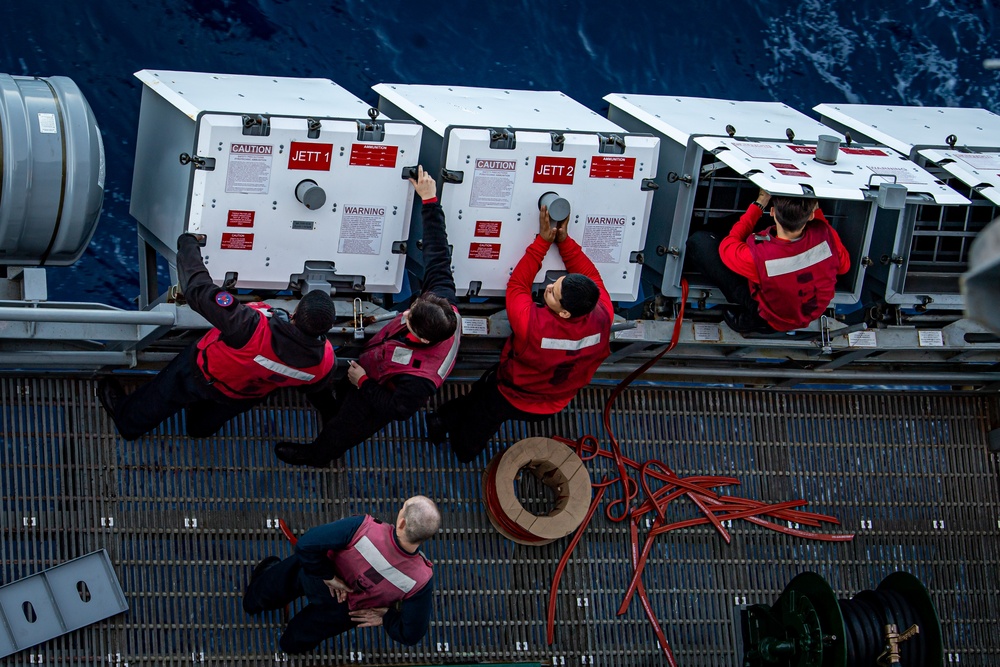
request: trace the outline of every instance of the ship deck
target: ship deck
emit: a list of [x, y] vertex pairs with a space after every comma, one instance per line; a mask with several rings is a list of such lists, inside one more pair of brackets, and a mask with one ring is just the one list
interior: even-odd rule
[[[178, 417], [136, 442], [122, 442], [94, 397], [95, 380], [41, 375], [0, 377], [4, 437], [0, 457], [3, 493], [2, 582], [7, 583], [101, 548], [108, 550], [129, 605], [129, 611], [1, 660], [4, 665], [225, 665], [442, 664], [488, 662], [618, 665], [664, 664], [653, 634], [637, 602], [621, 618], [615, 615], [630, 573], [628, 528], [598, 512], [569, 563], [558, 594], [554, 645], [545, 643], [545, 611], [550, 583], [566, 540], [542, 547], [517, 545], [499, 536], [486, 517], [479, 487], [486, 456], [470, 467], [423, 441], [422, 416], [392, 425], [328, 470], [296, 469], [277, 462], [269, 448], [276, 439], [311, 438], [316, 428], [313, 414], [297, 393], [282, 394], [235, 420], [213, 439], [185, 438]], [[841, 598], [875, 586], [892, 571], [909, 570], [925, 583], [941, 617], [948, 664], [999, 665], [1000, 497], [997, 454], [988, 452], [988, 432], [1000, 426], [1000, 397], [985, 392], [737, 389], [649, 384], [628, 389], [614, 406], [613, 422], [625, 455], [640, 461], [659, 458], [680, 474], [733, 475], [743, 482], [732, 494], [768, 501], [807, 499], [810, 510], [838, 516], [843, 524], [830, 531], [856, 533], [853, 543], [824, 543], [782, 535], [745, 522], [733, 522], [729, 545], [710, 526], [679, 530], [659, 538], [643, 577], [650, 598], [680, 665], [737, 665], [736, 604], [772, 603], [793, 575], [810, 569], [826, 577]], [[304, 658], [275, 653], [284, 615], [278, 612], [250, 618], [241, 610], [241, 592], [253, 565], [266, 555], [291, 553], [276, 521], [282, 517], [296, 531], [358, 512], [392, 519], [402, 500], [418, 492], [438, 500], [444, 515], [443, 533], [424, 546], [437, 574], [433, 618], [428, 636], [414, 648], [392, 643], [379, 628], [351, 631]], [[507, 444], [529, 435], [594, 436], [607, 445], [600, 414], [611, 385], [587, 387], [565, 413], [541, 425], [509, 424], [497, 439]], [[587, 463], [593, 480], [613, 471], [609, 461]], [[466, 390], [466, 382], [447, 382], [438, 401]], [[694, 509], [677, 502], [677, 518], [694, 517]], [[537, 491], [524, 482], [522, 496]]]

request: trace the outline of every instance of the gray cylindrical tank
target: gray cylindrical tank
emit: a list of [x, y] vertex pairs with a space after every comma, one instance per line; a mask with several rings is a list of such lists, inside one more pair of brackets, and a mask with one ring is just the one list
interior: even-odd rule
[[72, 264], [82, 255], [95, 231], [102, 207], [105, 175], [105, 154], [100, 132], [90, 106], [75, 83], [67, 77], [23, 77], [0, 74], [0, 157], [2, 168], [0, 188], [0, 265], [36, 266], [41, 265], [63, 266]]

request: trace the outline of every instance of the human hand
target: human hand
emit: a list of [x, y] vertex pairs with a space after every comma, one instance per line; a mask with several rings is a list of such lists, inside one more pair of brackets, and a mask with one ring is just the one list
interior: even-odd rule
[[418, 174], [416, 180], [412, 178], [408, 179], [414, 187], [417, 194], [422, 200], [431, 199], [436, 197], [436, 184], [434, 178], [428, 173], [423, 170], [422, 166], [418, 165]]
[[336, 598], [339, 603], [345, 602], [349, 593], [353, 592], [351, 588], [348, 585], [336, 576], [329, 580], [323, 580], [330, 591], [331, 595]]
[[383, 621], [383, 616], [388, 612], [388, 607], [376, 607], [378, 608], [358, 609], [350, 612], [350, 616], [352, 621], [359, 623], [358, 627], [373, 627], [382, 625]]
[[758, 196], [756, 201], [763, 207], [766, 207], [770, 203], [771, 195], [762, 189], [760, 189]]
[[355, 361], [352, 360], [349, 362], [348, 377], [351, 383], [355, 386], [358, 387], [362, 377], [366, 376], [367, 374], [366, 370]]
[[557, 240], [557, 229], [552, 226], [552, 223], [547, 206], [540, 206], [539, 215], [539, 235], [546, 241], [551, 243]]

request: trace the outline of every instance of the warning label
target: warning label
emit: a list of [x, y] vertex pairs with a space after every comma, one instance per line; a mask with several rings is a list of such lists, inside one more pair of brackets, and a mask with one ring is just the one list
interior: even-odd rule
[[787, 163], [771, 162], [770, 164], [777, 169], [797, 170], [798, 166], [792, 163]]
[[394, 168], [397, 162], [398, 146], [377, 144], [353, 144], [349, 161], [350, 166], [364, 166], [385, 167]]
[[733, 142], [732, 145], [738, 148], [749, 156], [755, 158], [779, 158], [786, 155], [782, 149], [781, 144], [773, 144], [753, 142]]
[[593, 156], [591, 162], [589, 174], [591, 178], [630, 179], [634, 177], [636, 158], [631, 157], [613, 156]]
[[843, 154], [857, 155], [874, 156], [887, 157], [886, 153], [877, 149], [853, 148], [843, 147], [839, 149]]
[[777, 172], [785, 176], [801, 178], [811, 178], [808, 173], [797, 169], [778, 169]]
[[253, 250], [254, 234], [250, 233], [222, 233], [220, 249], [237, 250]]
[[331, 167], [333, 145], [324, 143], [302, 142], [293, 141], [290, 143], [288, 169], [303, 170], [329, 171]]
[[875, 176], [884, 178], [888, 182], [916, 184], [926, 184], [928, 181], [921, 177], [921, 173], [901, 167], [876, 167], [868, 166], [867, 168], [874, 173]]
[[990, 170], [991, 171], [1000, 168], [1000, 154], [980, 153], [970, 153], [950, 152], [945, 154], [948, 157], [959, 160], [963, 162], [974, 169]]
[[626, 218], [622, 216], [592, 216], [588, 214], [581, 243], [582, 248], [587, 256], [595, 263], [610, 263], [615, 264], [620, 261], [626, 223]]
[[273, 146], [256, 144], [235, 144], [231, 145], [226, 177], [226, 192], [244, 194], [267, 194], [269, 190], [272, 162]]
[[817, 149], [813, 146], [789, 145], [787, 147], [794, 152], [800, 154], [804, 154], [815, 155]]
[[385, 208], [376, 206], [345, 206], [341, 224], [338, 251], [343, 254], [376, 255], [380, 253], [385, 221]]
[[487, 208], [510, 209], [512, 204], [516, 171], [516, 160], [476, 159], [475, 168], [470, 198], [470, 207]]
[[255, 211], [239, 210], [229, 210], [227, 217], [227, 227], [253, 227], [255, 215]]
[[480, 259], [495, 260], [499, 259], [501, 244], [497, 243], [470, 243], [469, 259]]
[[573, 183], [576, 165], [576, 158], [568, 157], [536, 156], [533, 182], [538, 183], [569, 184]]
[[499, 237], [502, 224], [501, 221], [476, 221], [475, 225], [474, 236], [479, 237]]

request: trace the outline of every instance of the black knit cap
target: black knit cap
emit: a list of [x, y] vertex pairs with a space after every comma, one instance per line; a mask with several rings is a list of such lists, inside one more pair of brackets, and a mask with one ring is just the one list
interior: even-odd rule
[[300, 300], [294, 315], [294, 323], [303, 333], [313, 336], [317, 336], [327, 333], [333, 325], [335, 318], [335, 307], [333, 301], [327, 292], [320, 290], [313, 290], [304, 295]]

